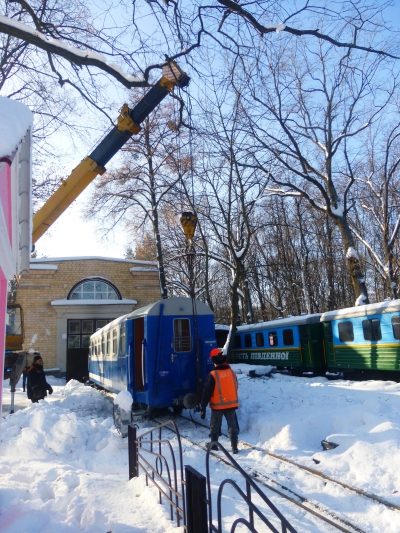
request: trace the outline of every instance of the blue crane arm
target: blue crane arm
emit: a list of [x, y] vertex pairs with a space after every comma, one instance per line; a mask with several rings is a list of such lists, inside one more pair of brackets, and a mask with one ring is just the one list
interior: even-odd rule
[[166, 96], [177, 86], [182, 88], [188, 85], [190, 79], [173, 61], [163, 68], [162, 77], [135, 106], [131, 111], [126, 104], [122, 107], [117, 123], [95, 148], [71, 173], [67, 179], [62, 181], [61, 185], [34, 216], [33, 221], [32, 244], [34, 244], [93, 180], [96, 176], [105, 172], [105, 166], [111, 159], [125, 144], [132, 136], [140, 131], [140, 125]]

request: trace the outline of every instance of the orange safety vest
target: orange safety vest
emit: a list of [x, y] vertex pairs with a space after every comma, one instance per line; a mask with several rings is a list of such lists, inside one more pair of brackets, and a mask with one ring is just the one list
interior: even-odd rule
[[211, 371], [215, 381], [215, 384], [213, 394], [210, 400], [210, 408], [213, 409], [218, 410], [238, 407], [238, 398], [237, 391], [238, 387], [236, 375], [231, 368], [215, 371]]

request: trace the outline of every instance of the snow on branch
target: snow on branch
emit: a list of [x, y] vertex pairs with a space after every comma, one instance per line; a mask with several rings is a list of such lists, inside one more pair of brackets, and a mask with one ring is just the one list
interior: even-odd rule
[[121, 67], [117, 64], [108, 62], [102, 54], [89, 50], [81, 49], [65, 44], [58, 40], [49, 38], [40, 32], [26, 24], [14, 20], [4, 16], [0, 16], [0, 33], [8, 35], [20, 39], [41, 49], [46, 52], [55, 54], [79, 66], [92, 66], [97, 68], [112, 76], [123, 85], [128, 88], [147, 86], [147, 81], [142, 77], [137, 77], [124, 73]]
[[356, 300], [355, 304], [354, 305], [355, 307], [365, 305], [369, 303], [368, 300], [367, 296], [363, 294], [360, 294]]
[[326, 34], [322, 33], [317, 29], [313, 30], [309, 29], [300, 30], [289, 26], [283, 23], [276, 25], [271, 25], [265, 26], [258, 21], [255, 16], [251, 14], [248, 10], [244, 9], [242, 5], [233, 0], [217, 0], [218, 3], [228, 8], [230, 12], [235, 13], [245, 19], [262, 35], [268, 34], [274, 32], [285, 32], [299, 37], [309, 35], [328, 42], [339, 48], [344, 48], [364, 51], [387, 57], [394, 59], [400, 59], [399, 55], [392, 54], [384, 50], [377, 50], [372, 47], [359, 45], [355, 40], [352, 42], [342, 42]]
[[394, 244], [395, 239], [396, 239], [399, 232], [400, 226], [400, 215], [399, 215], [396, 221], [395, 227], [394, 227], [392, 235], [390, 238], [388, 245], [388, 247], [392, 247]]
[[352, 258], [358, 261], [359, 261], [359, 256], [357, 251], [354, 247], [350, 246], [347, 250], [346, 254], [346, 258], [348, 259], [352, 259]]
[[[374, 251], [371, 245], [364, 239], [361, 236], [356, 230], [355, 228], [351, 227], [351, 230], [353, 233], [357, 238], [368, 250], [371, 255], [382, 270], [385, 270], [384, 264], [382, 262], [379, 257]], [[346, 253], [346, 257], [348, 258], [349, 257]], [[354, 247], [350, 249], [354, 250]]]

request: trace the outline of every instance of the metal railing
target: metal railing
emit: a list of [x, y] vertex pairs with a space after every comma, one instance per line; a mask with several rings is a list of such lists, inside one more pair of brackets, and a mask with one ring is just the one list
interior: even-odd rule
[[[206, 477], [190, 466], [185, 466], [185, 476], [183, 476], [182, 453], [181, 441], [178, 428], [174, 422], [170, 420], [138, 436], [136, 427], [130, 425], [128, 429], [129, 473], [129, 478], [138, 477], [141, 468], [146, 476], [146, 486], [149, 480], [155, 485], [159, 493], [159, 503], [162, 503], [162, 496], [169, 502], [171, 521], [175, 517], [178, 528], [182, 525], [185, 533], [223, 533], [223, 515], [222, 502], [225, 488], [230, 487], [239, 495], [248, 508], [248, 517], [237, 518], [231, 525], [230, 533], [234, 533], [240, 524], [246, 526], [251, 533], [257, 533], [255, 522], [256, 517], [274, 533], [279, 533], [279, 531], [253, 501], [253, 495], [261, 499], [273, 514], [276, 521], [280, 523], [280, 533], [297, 533], [293, 527], [261, 490], [253, 480], [240, 466], [220, 443], [214, 442], [225, 456], [224, 462], [228, 462], [236, 471], [240, 473], [245, 483], [245, 492], [234, 480], [227, 478], [220, 483], [217, 495], [217, 524], [213, 523], [213, 513], [210, 466], [210, 448], [206, 454]], [[178, 443], [177, 462], [170, 440], [161, 437], [163, 429], [175, 432]]]
[[[172, 521], [175, 513], [177, 526], [181, 527], [181, 521], [186, 531], [186, 512], [185, 507], [182, 450], [179, 432], [175, 423], [170, 420], [138, 436], [136, 427], [130, 425], [128, 429], [129, 471], [129, 478], [138, 477], [141, 467], [146, 477], [146, 486], [150, 480], [156, 487], [159, 494], [159, 502], [161, 505], [163, 496], [170, 504], [170, 517]], [[162, 438], [162, 429], [172, 425], [178, 440], [178, 462], [176, 459], [174, 451], [168, 439]]]
[[225, 456], [225, 460], [231, 463], [232, 467], [236, 469], [245, 480], [246, 492], [244, 492], [234, 480], [228, 478], [222, 481], [219, 487], [217, 497], [217, 526], [213, 522], [212, 501], [210, 467], [210, 450], [207, 451], [206, 460], [207, 500], [209, 515], [209, 532], [223, 533], [222, 524], [222, 505], [224, 488], [231, 486], [247, 505], [248, 509], [248, 519], [244, 518], [237, 518], [232, 524], [230, 532], [234, 533], [239, 523], [247, 526], [248, 530], [253, 533], [257, 533], [257, 529], [255, 529], [255, 516], [274, 533], [280, 532], [252, 501], [252, 494], [256, 494], [270, 509], [280, 523], [281, 529], [281, 533], [297, 533], [288, 521], [269, 499], [261, 490], [253, 480], [240, 466], [220, 443], [214, 442]]

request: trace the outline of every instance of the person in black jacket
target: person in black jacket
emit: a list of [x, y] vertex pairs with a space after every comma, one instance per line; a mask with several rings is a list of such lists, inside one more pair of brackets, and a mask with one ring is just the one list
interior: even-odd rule
[[23, 370], [23, 392], [27, 391], [26, 390], [26, 387], [27, 375], [30, 367], [29, 366], [25, 366]]
[[44, 399], [47, 395], [47, 390], [51, 396], [53, 392], [52, 387], [47, 383], [45, 375], [43, 369], [43, 361], [41, 356], [38, 354], [34, 356], [32, 366], [29, 368], [27, 376], [27, 396], [33, 403], [37, 403], [39, 400]]

